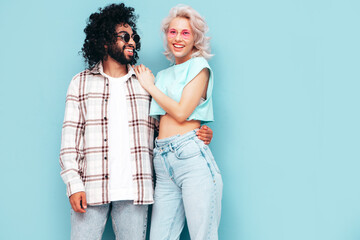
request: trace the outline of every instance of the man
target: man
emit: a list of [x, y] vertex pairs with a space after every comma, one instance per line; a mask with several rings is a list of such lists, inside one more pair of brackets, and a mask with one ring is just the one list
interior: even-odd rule
[[[112, 4], [91, 15], [84, 31], [86, 36], [82, 51], [89, 68], [75, 76], [70, 83], [67, 94], [60, 155], [61, 175], [67, 187], [67, 193], [72, 208], [71, 213], [71, 239], [101, 239], [109, 213], [111, 213], [114, 231], [117, 239], [145, 239], [147, 219], [147, 206], [153, 203], [152, 154], [154, 136], [155, 122], [149, 115], [150, 96], [140, 85], [131, 66], [138, 58], [137, 52], [140, 48], [140, 38], [136, 32], [136, 23], [137, 17], [134, 13], [134, 9], [123, 4]], [[212, 136], [212, 131], [201, 129], [198, 137], [208, 143]]]

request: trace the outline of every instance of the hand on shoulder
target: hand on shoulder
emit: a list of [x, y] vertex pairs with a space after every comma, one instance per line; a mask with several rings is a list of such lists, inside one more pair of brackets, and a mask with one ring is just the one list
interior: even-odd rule
[[153, 74], [150, 69], [141, 64], [133, 67], [137, 77], [142, 87], [147, 91], [149, 91], [149, 88], [154, 85], [155, 76]]

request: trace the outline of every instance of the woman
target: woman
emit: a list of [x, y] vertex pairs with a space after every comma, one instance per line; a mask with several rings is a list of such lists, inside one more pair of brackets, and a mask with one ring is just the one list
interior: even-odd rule
[[154, 151], [154, 166], [156, 174], [155, 202], [153, 207], [150, 236], [150, 240], [169, 239], [178, 239], [184, 226], [185, 216], [187, 221], [191, 239], [218, 239], [217, 231], [220, 219], [222, 186], [222, 179], [218, 168], [210, 150], [203, 142], [196, 137], [196, 129], [200, 128], [201, 123], [213, 121], [212, 97], [213, 75], [206, 59], [210, 58], [209, 38], [204, 35], [207, 30], [206, 22], [195, 10], [188, 6], [178, 5], [170, 10], [170, 14], [163, 22], [162, 29], [166, 36], [166, 50], [165, 55], [176, 64], [158, 73], [154, 84], [154, 76], [149, 69], [141, 64], [135, 71], [141, 84], [153, 97], [151, 105], [150, 116], [160, 120], [159, 133]]

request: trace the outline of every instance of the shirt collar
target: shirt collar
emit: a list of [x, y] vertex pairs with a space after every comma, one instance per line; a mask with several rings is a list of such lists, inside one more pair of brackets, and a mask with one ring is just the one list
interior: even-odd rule
[[[89, 71], [93, 74], [99, 74], [104, 75], [102, 61], [99, 62]], [[127, 74], [129, 80], [132, 76], [134, 76], [136, 77], [135, 71], [134, 70], [130, 64], [127, 64], [128, 73]]]
[[136, 77], [135, 71], [134, 70], [130, 64], [127, 65], [128, 73], [129, 77], [133, 77], [132, 76]]
[[101, 60], [100, 62], [98, 62], [91, 70], [90, 68], [90, 73], [95, 74], [100, 74], [100, 68], [102, 73], [103, 68]]

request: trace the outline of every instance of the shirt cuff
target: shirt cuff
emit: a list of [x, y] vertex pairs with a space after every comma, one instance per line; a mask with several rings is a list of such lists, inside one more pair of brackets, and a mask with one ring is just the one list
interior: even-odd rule
[[85, 188], [83, 183], [79, 178], [78, 180], [74, 180], [69, 182], [67, 185], [67, 196], [69, 197], [75, 193], [80, 192], [85, 192]]

